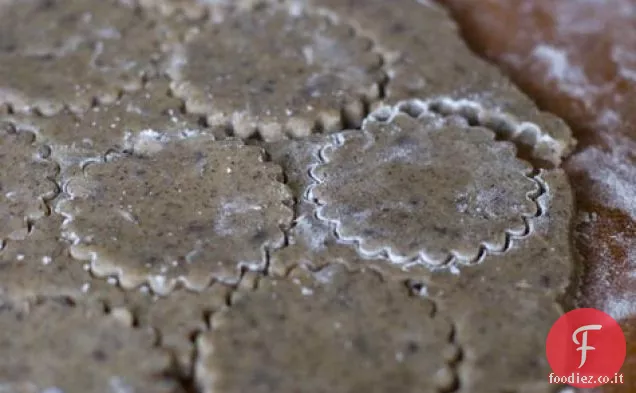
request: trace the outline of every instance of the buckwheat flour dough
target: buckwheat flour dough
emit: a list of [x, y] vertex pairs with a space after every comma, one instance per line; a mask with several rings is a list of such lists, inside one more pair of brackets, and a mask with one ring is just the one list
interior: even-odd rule
[[304, 214], [312, 214], [315, 207], [311, 202], [302, 197], [308, 186], [312, 184], [313, 180], [309, 174], [310, 167], [319, 161], [319, 153], [323, 146], [330, 141], [329, 135], [321, 134], [315, 134], [306, 138], [259, 143], [267, 153], [271, 160], [282, 167], [285, 174], [286, 184], [297, 197], [295, 206], [296, 216], [300, 216]]
[[163, 378], [162, 374], [169, 366], [169, 358], [153, 346], [152, 334], [123, 325], [112, 316], [102, 315], [102, 310], [69, 305], [60, 301], [48, 300], [34, 306], [27, 312], [16, 311], [9, 308], [0, 308], [0, 350], [4, 356], [0, 357], [0, 386], [3, 392], [14, 393], [37, 393], [46, 392], [83, 393], [125, 392], [153, 393], [174, 392], [177, 384]]
[[602, 390], [606, 393], [628, 393], [636, 391], [636, 263], [636, 205], [633, 197], [636, 193], [636, 164], [633, 153], [636, 149], [636, 112], [633, 107], [636, 96], [636, 58], [633, 50], [636, 46], [634, 1], [627, 0], [570, 2], [535, 0], [528, 2], [489, 1], [477, 3], [460, 0], [445, 0], [445, 4], [461, 26], [465, 38], [478, 53], [504, 69], [517, 84], [545, 109], [553, 112], [567, 121], [580, 142], [580, 147], [564, 166], [576, 194], [577, 217], [574, 228], [575, 243], [586, 269], [581, 290], [579, 306], [593, 307], [606, 312], [620, 322], [627, 339], [627, 357], [622, 369], [625, 383], [605, 385]]
[[317, 183], [310, 187], [308, 196], [318, 202], [317, 217], [335, 224], [337, 235], [342, 241], [355, 243], [361, 255], [370, 256], [384, 255], [395, 263], [423, 263], [438, 265], [450, 261], [475, 262], [487, 251], [504, 252], [510, 239], [527, 235], [530, 230], [529, 220], [539, 212], [535, 198], [541, 193], [541, 185], [532, 175], [532, 166], [516, 158], [514, 144], [495, 141], [495, 133], [485, 128], [469, 126], [463, 118], [445, 118], [421, 109], [421, 113], [412, 113], [413, 107], [406, 107], [391, 114], [386, 107], [369, 118], [362, 130], [335, 134], [333, 143], [324, 147], [321, 153], [323, 162], [310, 170]]
[[514, 242], [506, 253], [489, 256], [483, 263], [464, 268], [458, 275], [440, 271], [423, 283], [420, 289], [423, 295], [434, 299], [439, 311], [453, 320], [455, 328], [455, 341], [462, 348], [463, 358], [458, 365], [460, 392], [490, 393], [494, 391], [553, 392], [555, 387], [549, 385], [545, 376], [551, 372], [545, 356], [545, 340], [550, 328], [563, 312], [573, 306], [574, 289], [578, 287], [581, 270], [577, 268], [570, 230], [573, 214], [573, 195], [563, 170], [554, 170], [542, 174], [548, 191], [538, 198], [543, 213], [534, 222], [533, 234], [522, 241]]
[[181, 101], [169, 96], [168, 82], [161, 80], [154, 80], [147, 83], [144, 88], [136, 92], [126, 93], [113, 104], [96, 106], [81, 114], [75, 114], [66, 110], [52, 117], [26, 116], [13, 116], [12, 121], [20, 127], [37, 133], [38, 137], [51, 147], [53, 157], [65, 168], [73, 164], [79, 164], [87, 160], [101, 158], [110, 150], [120, 151], [132, 149], [135, 145], [148, 140], [160, 143], [164, 141], [214, 133], [219, 137], [220, 133], [200, 126], [197, 118], [181, 114]]
[[70, 253], [77, 259], [91, 261], [91, 271], [98, 276], [116, 276], [121, 286], [129, 290], [147, 282], [152, 290], [160, 294], [169, 293], [179, 281], [191, 290], [202, 290], [214, 279], [236, 283], [241, 268], [257, 270], [265, 266], [265, 250], [280, 247], [284, 240], [282, 228], [290, 224], [294, 212], [288, 207], [293, 196], [281, 181], [281, 169], [275, 164], [264, 162], [260, 148], [244, 145], [237, 140], [219, 141], [189, 139], [171, 143], [153, 154], [128, 156], [108, 162], [88, 165], [83, 174], [70, 178], [65, 190], [68, 194], [57, 206], [57, 211], [66, 217], [64, 231], [74, 242]]
[[88, 109], [93, 99], [105, 102], [113, 102], [121, 89], [129, 90], [139, 88], [143, 78], [153, 72], [152, 60], [157, 57], [158, 48], [151, 20], [141, 18], [133, 1], [106, 0], [102, 1], [80, 0], [53, 1], [47, 0], [5, 0], [0, 3], [0, 86], [0, 103], [10, 103], [16, 111], [23, 112], [35, 109], [47, 115], [54, 114], [66, 106], [77, 112]]
[[408, 265], [392, 263], [381, 256], [377, 256], [373, 258], [361, 256], [352, 246], [343, 243], [336, 236], [332, 226], [310, 214], [304, 214], [296, 219], [288, 234], [288, 245], [271, 253], [268, 269], [270, 275], [277, 277], [286, 277], [290, 271], [299, 266], [311, 269], [319, 269], [332, 264], [340, 264], [351, 270], [359, 270], [363, 269], [377, 271], [387, 280], [398, 281], [405, 280], [418, 282], [424, 280], [429, 280], [433, 273], [429, 267], [422, 264], [412, 264]]
[[341, 242], [336, 238], [334, 230], [328, 223], [315, 217], [315, 204], [306, 198], [306, 189], [314, 182], [308, 170], [320, 160], [319, 153], [323, 147], [331, 142], [331, 135], [317, 134], [307, 138], [262, 144], [272, 161], [278, 164], [283, 168], [286, 178], [286, 183], [297, 197], [295, 205], [296, 217], [292, 226], [288, 232], [288, 243], [286, 247], [274, 251], [270, 254], [269, 273], [279, 277], [285, 277], [290, 270], [299, 265], [312, 267], [312, 269], [321, 268], [333, 263], [340, 263], [352, 269], [368, 268], [381, 271], [384, 276], [391, 279], [416, 279], [430, 276], [430, 269], [420, 266], [409, 266], [407, 271], [404, 266], [392, 264], [382, 259], [367, 259], [360, 257], [355, 249]]
[[442, 8], [435, 1], [411, 0], [294, 0], [335, 13], [372, 39], [385, 56], [385, 68], [391, 77], [385, 88], [386, 99], [393, 101], [418, 97], [423, 99], [443, 95], [455, 98], [470, 98], [493, 110], [498, 110], [532, 122], [540, 126], [546, 134], [563, 143], [563, 150], [558, 153], [561, 158], [569, 154], [576, 145], [570, 130], [561, 119], [538, 110], [533, 102], [525, 95], [498, 69], [474, 55], [461, 38], [457, 26]]
[[374, 272], [349, 273], [341, 266], [331, 266], [316, 273], [298, 272], [287, 280], [261, 279], [255, 292], [243, 294], [227, 311], [212, 316], [212, 330], [200, 336], [197, 342], [199, 357], [196, 370], [198, 383], [203, 392], [309, 392], [398, 392], [435, 392], [453, 387], [455, 380], [450, 364], [458, 353], [450, 341], [452, 329], [449, 323], [438, 315], [433, 316], [433, 305], [424, 299], [410, 297], [404, 286], [394, 282], [385, 282]]
[[27, 235], [29, 221], [37, 220], [46, 214], [47, 210], [45, 202], [57, 196], [58, 188], [53, 180], [59, 169], [56, 164], [49, 160], [49, 151], [47, 147], [35, 142], [34, 133], [17, 131], [11, 123], [6, 122], [4, 118], [0, 115], [0, 169], [0, 223], [0, 251], [7, 239], [22, 239]]
[[139, 326], [146, 327], [151, 327], [157, 332], [161, 348], [168, 350], [176, 361], [181, 375], [190, 376], [194, 354], [194, 348], [192, 340], [197, 334], [207, 329], [207, 318], [215, 312], [222, 309], [226, 304], [232, 288], [221, 283], [216, 283], [200, 292], [194, 292], [183, 290], [175, 290], [168, 296], [157, 296], [144, 291], [129, 292], [125, 303], [121, 305], [132, 312]]
[[298, 265], [311, 269], [319, 269], [335, 264], [358, 270], [366, 268], [377, 270], [388, 280], [404, 280], [416, 286], [423, 297], [433, 299], [440, 314], [451, 318], [456, 330], [455, 339], [464, 354], [458, 365], [460, 392], [525, 391], [552, 391], [545, 378], [551, 371], [545, 359], [545, 338], [549, 329], [563, 311], [558, 302], [569, 308], [573, 303], [572, 288], [577, 288], [580, 272], [576, 265], [570, 230], [573, 212], [573, 196], [566, 177], [562, 170], [551, 170], [540, 173], [546, 191], [536, 199], [543, 213], [533, 220], [533, 231], [524, 239], [513, 242], [505, 253], [492, 253], [480, 263], [468, 266], [452, 266], [448, 269], [431, 271], [420, 266], [409, 266], [403, 269], [386, 261], [361, 258], [353, 248], [341, 244], [331, 231], [320, 221], [308, 214], [299, 217], [290, 231], [289, 246], [271, 253], [270, 272], [276, 276], [285, 276]]
[[364, 102], [377, 99], [384, 76], [381, 55], [373, 50], [372, 42], [360, 36], [348, 25], [302, 7], [289, 7], [285, 5], [263, 4], [249, 11], [238, 10], [217, 23], [212, 23], [204, 27], [196, 34], [190, 34], [186, 44], [174, 47], [167, 71], [174, 80], [172, 87], [175, 94], [185, 100], [187, 110], [193, 113], [206, 114], [210, 124], [231, 124], [236, 135], [245, 138], [258, 131], [264, 140], [275, 140], [283, 138], [285, 133], [295, 137], [306, 136], [316, 127], [328, 131], [336, 131], [342, 128], [344, 123], [359, 123], [364, 114]]
[[69, 244], [60, 238], [60, 229], [62, 222], [62, 216], [46, 216], [37, 221], [26, 238], [20, 241], [9, 241], [0, 254], [0, 304], [6, 303], [18, 307], [26, 306], [40, 297], [66, 297], [72, 299], [79, 299], [106, 300], [110, 301], [121, 300], [123, 293], [116, 287], [102, 280], [94, 279], [87, 270], [88, 266], [72, 259], [68, 253]]

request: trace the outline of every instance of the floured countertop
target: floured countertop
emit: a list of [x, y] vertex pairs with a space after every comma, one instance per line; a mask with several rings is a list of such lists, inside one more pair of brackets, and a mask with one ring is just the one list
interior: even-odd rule
[[[540, 110], [496, 69], [472, 54], [442, 7], [416, 0], [155, 0], [0, 0], [0, 95], [0, 324], [0, 393], [291, 392], [553, 392], [543, 346], [548, 329], [574, 299], [580, 276], [572, 244], [574, 200], [562, 163], [577, 145], [564, 121]], [[590, 151], [585, 159], [611, 164], [602, 151]]]

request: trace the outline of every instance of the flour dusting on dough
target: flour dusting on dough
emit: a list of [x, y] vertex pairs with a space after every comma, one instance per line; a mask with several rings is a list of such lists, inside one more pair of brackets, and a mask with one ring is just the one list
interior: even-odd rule
[[246, 214], [253, 214], [254, 211], [259, 211], [263, 210], [263, 206], [251, 203], [245, 198], [235, 198], [231, 200], [224, 200], [218, 216], [215, 220], [214, 228], [217, 233], [224, 236], [234, 236], [241, 231], [246, 232], [244, 226], [240, 225], [242, 216]]

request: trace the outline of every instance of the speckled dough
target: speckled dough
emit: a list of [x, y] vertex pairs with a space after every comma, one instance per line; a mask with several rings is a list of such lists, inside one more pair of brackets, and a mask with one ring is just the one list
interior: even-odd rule
[[482, 263], [465, 268], [458, 274], [440, 270], [423, 282], [420, 288], [422, 295], [435, 299], [437, 310], [453, 320], [455, 328], [455, 342], [462, 347], [463, 356], [457, 367], [461, 387], [458, 391], [462, 393], [523, 392], [555, 392], [557, 387], [550, 384], [546, 376], [552, 371], [545, 356], [545, 340], [551, 327], [564, 311], [572, 307], [572, 288], [578, 287], [580, 271], [576, 266], [575, 251], [572, 246], [570, 228], [572, 224], [573, 196], [565, 174], [561, 169], [542, 172], [547, 191], [538, 198], [542, 210], [548, 213], [535, 218], [532, 234], [521, 241], [514, 241], [506, 253], [494, 254]]
[[564, 296], [568, 287], [573, 288], [579, 283], [570, 231], [573, 207], [573, 195], [563, 170], [541, 171], [546, 191], [536, 199], [544, 213], [533, 220], [533, 232], [526, 238], [512, 241], [508, 252], [491, 254], [483, 262], [458, 269], [430, 270], [418, 265], [402, 269], [386, 261], [358, 257], [354, 248], [339, 244], [332, 231], [325, 228], [325, 223], [308, 214], [299, 217], [289, 234], [289, 245], [272, 253], [269, 266], [271, 275], [284, 276], [296, 266], [305, 266], [310, 269], [319, 269], [331, 264], [340, 264], [358, 270], [366, 267], [380, 271], [387, 280], [404, 280], [411, 283], [421, 283], [417, 286], [421, 296], [435, 300], [437, 312], [452, 319], [455, 327], [455, 342], [461, 347], [463, 355], [457, 366], [461, 393], [491, 393], [495, 391], [528, 392], [554, 392], [545, 377], [551, 371], [545, 357], [545, 338], [550, 328], [564, 310], [557, 303], [571, 305], [571, 298]]
[[127, 293], [126, 303], [122, 306], [130, 310], [136, 318], [138, 325], [145, 327], [152, 327], [158, 334], [161, 347], [169, 351], [175, 360], [181, 374], [186, 376], [191, 372], [194, 355], [194, 347], [191, 340], [197, 334], [207, 329], [207, 317], [225, 306], [229, 297], [231, 287], [220, 283], [216, 283], [201, 292], [194, 292], [183, 290], [175, 290], [168, 296], [156, 296], [144, 290], [140, 291]]
[[157, 142], [203, 135], [213, 131], [205, 129], [198, 124], [198, 119], [182, 114], [180, 110], [181, 104], [179, 100], [169, 96], [169, 87], [166, 81], [154, 80], [138, 91], [125, 94], [114, 103], [95, 107], [82, 114], [75, 114], [67, 110], [52, 117], [20, 116], [12, 116], [11, 120], [17, 127], [33, 131], [46, 143], [51, 147], [53, 158], [65, 168], [72, 164], [78, 164], [90, 159], [99, 159], [110, 150], [119, 151], [132, 149], [141, 142], [150, 140]]
[[323, 8], [340, 16], [370, 37], [384, 54], [385, 62], [384, 68], [391, 77], [385, 88], [386, 99], [392, 101], [417, 97], [425, 99], [446, 95], [456, 98], [468, 98], [478, 101], [491, 109], [496, 109], [538, 124], [544, 132], [562, 143], [564, 148], [560, 153], [559, 160], [571, 153], [576, 143], [569, 128], [562, 119], [537, 109], [536, 105], [511, 82], [499, 69], [475, 55], [460, 36], [460, 30], [441, 5], [441, 1], [423, 0], [292, 0]]
[[0, 386], [5, 393], [39, 393], [46, 392], [83, 393], [126, 392], [152, 393], [175, 392], [176, 385], [160, 377], [169, 365], [167, 356], [153, 346], [153, 336], [122, 325], [112, 317], [102, 315], [101, 311], [72, 306], [51, 300], [35, 306], [27, 313], [0, 307], [0, 352], [4, 354], [0, 359]]
[[199, 337], [198, 346], [197, 380], [203, 392], [250, 392], [259, 393], [282, 392], [432, 392], [452, 388], [455, 382], [449, 363], [453, 361], [457, 352], [450, 342], [451, 328], [449, 323], [438, 316], [432, 317], [433, 307], [426, 299], [410, 298], [405, 287], [397, 283], [384, 282], [373, 272], [349, 273], [340, 266], [331, 266], [312, 275], [299, 271], [292, 280], [260, 279], [257, 289], [240, 297], [228, 311], [215, 314], [212, 319], [212, 331]]
[[13, 126], [0, 116], [0, 169], [0, 222], [0, 250], [7, 239], [23, 239], [28, 233], [28, 222], [40, 218], [48, 212], [44, 202], [53, 198], [57, 193], [57, 187], [53, 180], [59, 169], [54, 163], [48, 160], [49, 151], [46, 147], [36, 143], [34, 134], [27, 132], [18, 132]]
[[67, 106], [76, 111], [83, 111], [89, 107], [93, 99], [110, 102], [117, 98], [119, 89], [132, 89], [140, 87], [142, 77], [153, 72], [151, 63], [157, 54], [156, 38], [148, 20], [141, 19], [132, 5], [134, 1], [105, 0], [101, 1], [79, 0], [52, 1], [48, 0], [3, 0], [0, 5], [0, 103], [9, 102], [15, 110], [22, 112], [34, 109], [48, 115], [55, 113]]
[[203, 290], [213, 278], [235, 283], [242, 268], [261, 270], [265, 263], [264, 254], [266, 249], [280, 247], [284, 240], [282, 229], [291, 222], [293, 213], [287, 205], [291, 199], [290, 191], [280, 181], [281, 167], [263, 161], [260, 149], [234, 140], [219, 142], [195, 139], [167, 144], [164, 149], [151, 155], [123, 157], [110, 162], [88, 165], [83, 174], [70, 179], [65, 189], [69, 196], [57, 204], [57, 210], [67, 217], [63, 231], [75, 242], [70, 251], [75, 258], [91, 261], [91, 271], [100, 277], [115, 275], [123, 287], [130, 289], [147, 282], [156, 293], [166, 294], [180, 281], [191, 290]]
[[[352, 269], [368, 268], [380, 271], [388, 279], [416, 279], [430, 276], [430, 269], [421, 265], [410, 266], [388, 263], [384, 258], [362, 258], [354, 248], [344, 244], [336, 238], [334, 229], [329, 224], [315, 216], [315, 203], [300, 196], [295, 205], [296, 218], [287, 235], [287, 246], [273, 251], [270, 256], [269, 273], [276, 276], [285, 276], [295, 265], [307, 266], [313, 269], [321, 268], [334, 263], [340, 263]], [[329, 143], [331, 136], [327, 134], [317, 134], [307, 138], [267, 143], [264, 146], [272, 160], [283, 168], [286, 178], [286, 183], [296, 195], [302, 196], [308, 186], [314, 182], [309, 173], [310, 167], [320, 160], [319, 154], [322, 147]]]
[[0, 303], [10, 304], [16, 307], [24, 307], [41, 297], [67, 297], [71, 299], [114, 299], [121, 295], [119, 289], [101, 280], [92, 278], [85, 265], [74, 260], [68, 254], [68, 243], [60, 239], [59, 229], [62, 222], [62, 216], [49, 216], [36, 221], [27, 237], [20, 241], [10, 241], [0, 254]]
[[237, 11], [218, 23], [206, 26], [197, 34], [190, 35], [187, 44], [173, 48], [173, 55], [167, 71], [174, 80], [172, 87], [176, 95], [185, 99], [188, 112], [207, 114], [210, 124], [231, 124], [239, 137], [248, 137], [258, 130], [265, 140], [283, 139], [285, 133], [298, 137], [307, 135], [316, 127], [329, 131], [337, 131], [343, 127], [343, 118], [348, 122], [360, 122], [364, 112], [363, 101], [376, 99], [380, 93], [380, 84], [383, 79], [381, 56], [372, 50], [372, 41], [361, 37], [349, 26], [299, 7], [289, 9], [282, 5], [263, 5], [251, 11]]
[[309, 189], [308, 196], [318, 202], [317, 216], [335, 224], [338, 237], [347, 242], [355, 242], [362, 256], [375, 256], [384, 253], [391, 261], [399, 263], [428, 263], [436, 265], [452, 260], [471, 262], [480, 259], [486, 250], [505, 251], [510, 237], [526, 236], [531, 228], [528, 220], [540, 212], [535, 199], [541, 192], [541, 185], [532, 175], [531, 165], [516, 158], [512, 143], [495, 141], [495, 133], [484, 128], [470, 126], [461, 118], [447, 118], [428, 112], [407, 113], [411, 107], [405, 107], [388, 118], [384, 109], [373, 115], [365, 122], [362, 132], [355, 131], [336, 134], [333, 143], [322, 150], [323, 162], [310, 171], [318, 183]]

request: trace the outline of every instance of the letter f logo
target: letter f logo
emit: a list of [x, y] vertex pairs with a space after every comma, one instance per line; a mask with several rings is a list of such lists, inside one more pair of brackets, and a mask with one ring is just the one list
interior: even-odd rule
[[[576, 350], [581, 352], [581, 362], [578, 368], [580, 369], [585, 363], [587, 355], [587, 351], [597, 349], [594, 347], [587, 345], [588, 341], [588, 330], [600, 330], [602, 327], [602, 325], [584, 325], [575, 330], [572, 336], [572, 339], [575, 344], [580, 345]], [[577, 335], [582, 332], [582, 343], [577, 339]]]

